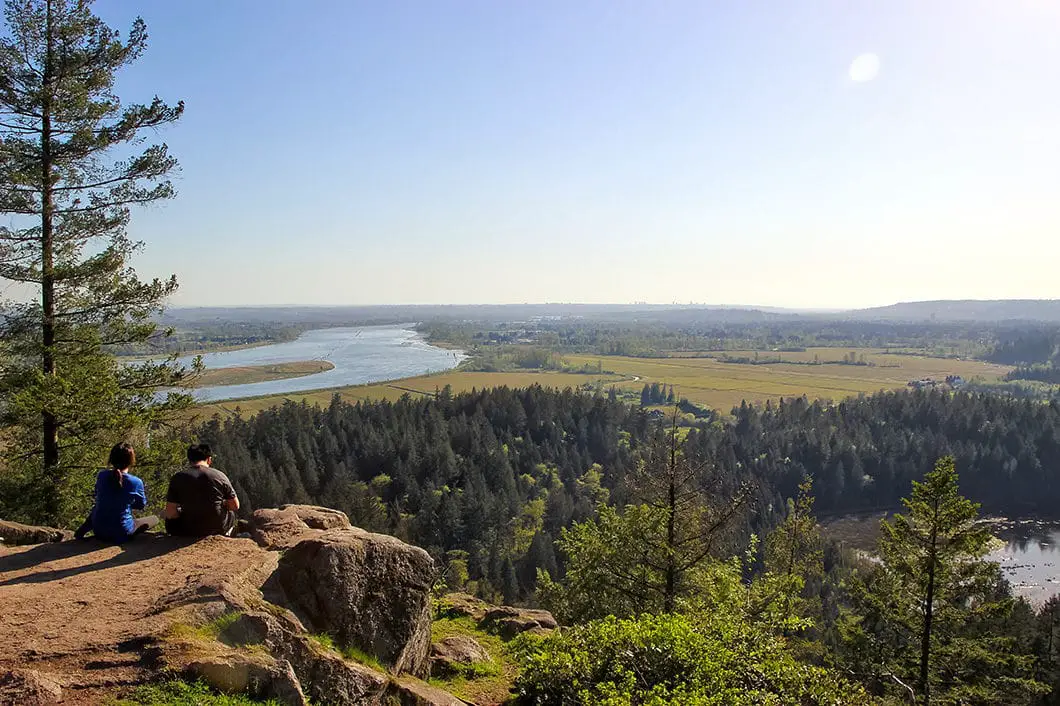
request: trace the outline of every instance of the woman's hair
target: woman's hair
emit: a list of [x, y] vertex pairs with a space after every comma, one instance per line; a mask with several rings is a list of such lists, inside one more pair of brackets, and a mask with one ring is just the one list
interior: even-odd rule
[[116, 480], [120, 488], [122, 484], [122, 471], [131, 468], [135, 463], [136, 458], [134, 448], [126, 442], [122, 442], [115, 445], [110, 452], [108, 462], [110, 466], [114, 469]]

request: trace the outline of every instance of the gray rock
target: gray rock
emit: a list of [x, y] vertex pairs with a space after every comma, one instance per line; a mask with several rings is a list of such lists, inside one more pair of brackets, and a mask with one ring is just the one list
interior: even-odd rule
[[270, 549], [288, 549], [303, 539], [318, 534], [323, 530], [351, 528], [348, 517], [342, 512], [328, 508], [314, 506], [289, 504], [276, 509], [263, 509], [255, 511], [249, 521], [251, 537], [261, 546]]
[[314, 702], [332, 704], [336, 706], [361, 706], [380, 703], [388, 681], [387, 676], [365, 666], [344, 659], [336, 653], [325, 649], [307, 637], [292, 631], [290, 625], [276, 616], [267, 613], [252, 612], [241, 615], [221, 636], [238, 644], [262, 644], [275, 657], [289, 664], [308, 695]]
[[0, 673], [0, 706], [48, 706], [62, 702], [62, 690], [60, 684], [52, 677], [36, 670], [22, 669], [16, 669]]
[[72, 532], [49, 527], [34, 526], [8, 521], [0, 520], [0, 543], [12, 546], [56, 542], [60, 542], [73, 537]]
[[499, 606], [488, 611], [480, 622], [483, 628], [500, 636], [507, 641], [523, 632], [532, 631], [540, 632], [553, 630], [557, 627], [557, 623], [551, 613], [543, 610], [525, 609], [506, 606]]
[[217, 690], [231, 694], [245, 694], [257, 698], [273, 699], [289, 706], [307, 706], [308, 704], [291, 664], [285, 660], [277, 661], [262, 655], [231, 654], [205, 658], [190, 662], [184, 671], [193, 678], [200, 679]]
[[390, 703], [395, 703], [401, 706], [465, 706], [469, 703], [445, 691], [413, 678], [405, 677], [399, 677], [391, 680], [386, 695]]
[[280, 505], [279, 511], [284, 512], [293, 512], [309, 527], [313, 529], [324, 530], [340, 528], [347, 528], [352, 526], [347, 515], [341, 511], [320, 506], [293, 504]]
[[484, 601], [466, 593], [450, 593], [443, 596], [439, 602], [440, 611], [443, 616], [452, 618], [469, 617], [478, 622], [483, 619], [492, 606]]
[[311, 630], [331, 634], [340, 644], [354, 646], [374, 656], [395, 673], [407, 672], [420, 676], [427, 672], [431, 622], [430, 588], [435, 576], [434, 562], [426, 552], [390, 536], [371, 533], [355, 528], [330, 530], [303, 540], [285, 553], [280, 560], [277, 576], [290, 605]]
[[431, 649], [431, 676], [451, 675], [459, 672], [462, 666], [492, 662], [491, 656], [477, 641], [470, 637], [460, 635], [448, 637], [432, 644]]

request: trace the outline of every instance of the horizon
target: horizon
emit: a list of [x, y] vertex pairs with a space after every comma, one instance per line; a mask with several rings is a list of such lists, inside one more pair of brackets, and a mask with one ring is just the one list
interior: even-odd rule
[[613, 302], [711, 302], [710, 306], [849, 311], [911, 301], [1045, 299], [1060, 296], [1051, 263], [1059, 259], [1060, 181], [1060, 98], [1046, 89], [1060, 78], [1060, 5], [1022, 0], [1000, 5], [987, 0], [880, 3], [800, 0], [770, 8], [682, 1], [660, 8], [592, 1], [574, 7], [557, 1], [500, 7], [483, 1], [450, 6], [324, 2], [307, 11], [278, 0], [158, 4], [97, 0], [94, 11], [123, 34], [139, 13], [146, 21], [151, 42], [143, 57], [119, 75], [115, 91], [124, 101], [185, 100], [185, 118], [157, 134], [181, 163], [176, 200], [133, 212], [129, 234], [147, 245], [134, 263], [142, 276], [176, 275], [181, 286], [169, 306], [398, 306], [540, 301]]

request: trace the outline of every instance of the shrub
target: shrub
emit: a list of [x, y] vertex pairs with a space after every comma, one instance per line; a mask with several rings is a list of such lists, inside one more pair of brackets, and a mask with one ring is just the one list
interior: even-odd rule
[[515, 685], [521, 701], [542, 706], [704, 706], [716, 704], [787, 704], [798, 705], [865, 704], [873, 702], [864, 692], [826, 669], [801, 664], [788, 652], [783, 639], [737, 621], [715, 617], [706, 622], [679, 615], [645, 616], [624, 620], [611, 617], [555, 633], [525, 655], [523, 672]]

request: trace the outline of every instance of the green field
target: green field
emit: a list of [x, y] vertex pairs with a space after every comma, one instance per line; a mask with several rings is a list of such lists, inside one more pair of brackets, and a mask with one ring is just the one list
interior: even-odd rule
[[[454, 393], [494, 386], [524, 387], [534, 384], [563, 388], [598, 382], [637, 394], [645, 383], [657, 382], [673, 386], [677, 394], [699, 404], [725, 411], [745, 400], [763, 404], [766, 400], [805, 395], [809, 397], [836, 400], [859, 394], [905, 387], [910, 380], [926, 377], [941, 379], [950, 374], [995, 381], [1011, 368], [977, 361], [894, 354], [878, 349], [821, 348], [791, 353], [758, 352], [760, 359], [781, 357], [784, 362], [765, 364], [726, 363], [718, 358], [704, 357], [640, 358], [609, 356], [569, 355], [563, 358], [573, 366], [600, 362], [605, 374], [578, 374], [530, 371], [510, 372], [474, 372], [454, 371], [377, 384], [207, 404], [195, 409], [200, 415], [230, 414], [238, 407], [243, 414], [252, 414], [289, 400], [326, 405], [336, 392], [347, 401], [387, 399], [394, 400], [405, 394], [431, 394], [448, 384]], [[874, 366], [849, 365], [825, 362], [816, 366], [798, 362], [839, 360], [851, 352]], [[754, 358], [755, 351], [726, 351], [725, 356]]]
[[[905, 387], [910, 380], [928, 377], [940, 380], [949, 375], [959, 375], [966, 379], [977, 377], [993, 382], [1009, 371], [1010, 367], [975, 361], [895, 354], [876, 349], [817, 348], [793, 353], [758, 352], [760, 359], [779, 357], [788, 362], [761, 364], [726, 363], [719, 358], [696, 357], [650, 358], [607, 357], [602, 358], [604, 367], [628, 379], [618, 387], [638, 391], [646, 383], [656, 382], [673, 385], [677, 394], [699, 404], [726, 411], [743, 401], [763, 403], [767, 400], [806, 395], [810, 397], [836, 400], [855, 395]], [[813, 361], [815, 354], [820, 361], [841, 360], [849, 351], [875, 365], [850, 365], [824, 362], [818, 365], [799, 364]], [[601, 357], [571, 355], [566, 358], [573, 364], [593, 363]], [[726, 351], [727, 356], [753, 358], [756, 351]]]
[[189, 381], [191, 387], [201, 387], [246, 384], [299, 377], [318, 373], [333, 369], [334, 365], [328, 361], [312, 360], [254, 366], [242, 366], [207, 369]]

